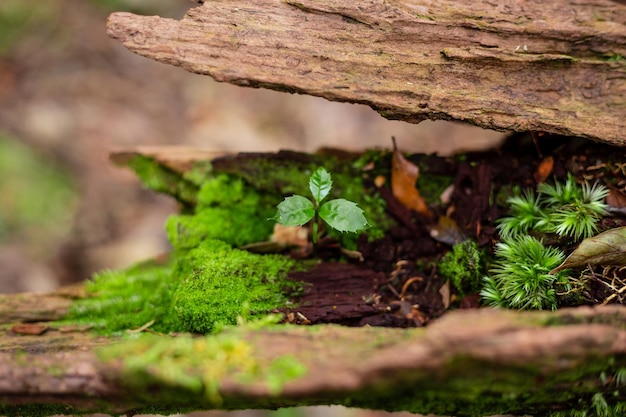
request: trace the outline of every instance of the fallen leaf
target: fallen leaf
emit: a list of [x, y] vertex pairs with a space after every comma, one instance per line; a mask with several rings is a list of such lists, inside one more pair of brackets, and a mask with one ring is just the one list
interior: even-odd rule
[[453, 245], [467, 240], [467, 238], [454, 220], [447, 216], [440, 216], [437, 223], [431, 227], [429, 229], [430, 236], [437, 241], [453, 246]]
[[554, 165], [554, 159], [552, 156], [548, 156], [540, 162], [534, 175], [535, 180], [538, 184], [545, 182], [547, 178], [551, 175]]
[[308, 234], [309, 236], [308, 228], [301, 226], [285, 226], [279, 223], [275, 223], [273, 234], [270, 239], [273, 242], [279, 243], [283, 243], [289, 245], [302, 246], [306, 246], [308, 243]]
[[448, 309], [450, 305], [451, 300], [450, 287], [450, 282], [448, 279], [442, 286], [439, 290], [439, 293], [441, 296], [444, 309]]
[[30, 324], [26, 323], [24, 324], [18, 324], [13, 326], [10, 330], [12, 333], [26, 335], [40, 335], [47, 331], [50, 327], [39, 324]]
[[606, 231], [595, 236], [583, 240], [576, 249], [565, 260], [560, 266], [550, 271], [550, 275], [567, 268], [588, 266], [586, 265], [621, 266], [626, 265], [626, 226]]
[[626, 195], [619, 190], [611, 186], [608, 196], [606, 198], [606, 204], [611, 207], [618, 208], [622, 208], [626, 207]]
[[395, 138], [392, 138], [394, 149], [392, 159], [392, 171], [391, 175], [392, 189], [393, 194], [397, 200], [401, 202], [408, 209], [413, 210], [426, 217], [431, 218], [432, 214], [429, 209], [424, 198], [420, 194], [416, 187], [416, 183], [419, 177], [419, 168], [415, 165], [406, 159], [396, 146]]

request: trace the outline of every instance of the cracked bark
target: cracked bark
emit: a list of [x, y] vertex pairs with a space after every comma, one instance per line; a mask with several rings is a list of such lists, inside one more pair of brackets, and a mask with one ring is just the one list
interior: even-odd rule
[[135, 53], [237, 85], [313, 95], [335, 100], [369, 105], [385, 117], [416, 123], [425, 119], [459, 120], [495, 130], [538, 131], [589, 138], [623, 146], [626, 106], [626, 7], [608, 0], [582, 1], [557, 0], [549, 3], [511, 0], [493, 3], [488, 1], [360, 0], [349, 2], [338, 0], [257, 0], [253, 1], [215, 0], [190, 10], [181, 21], [122, 13], [113, 13], [108, 20], [108, 33]]

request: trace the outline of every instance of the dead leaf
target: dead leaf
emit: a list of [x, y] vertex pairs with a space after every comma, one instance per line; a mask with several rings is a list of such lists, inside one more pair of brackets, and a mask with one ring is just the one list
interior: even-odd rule
[[439, 294], [441, 295], [443, 305], [446, 310], [449, 308], [451, 300], [450, 287], [450, 282], [448, 279], [442, 286], [439, 290]]
[[437, 241], [453, 246], [453, 245], [467, 240], [467, 238], [454, 220], [447, 216], [440, 216], [437, 223], [431, 227], [429, 229], [430, 236]]
[[40, 335], [46, 332], [50, 327], [44, 325], [38, 324], [33, 324], [25, 323], [23, 324], [18, 324], [13, 326], [10, 330], [12, 333], [26, 335]]
[[589, 265], [618, 266], [622, 266], [626, 265], [626, 226], [606, 231], [595, 236], [583, 240], [579, 245], [576, 250], [569, 255], [561, 265], [549, 272], [553, 274], [567, 268], [580, 267]]
[[272, 242], [285, 244], [288, 245], [301, 246], [306, 246], [308, 243], [308, 229], [302, 226], [286, 226], [276, 223], [274, 227], [273, 233], [270, 239]]
[[554, 165], [554, 159], [552, 156], [548, 156], [540, 162], [534, 175], [535, 180], [538, 184], [545, 182], [547, 178], [551, 175]]
[[392, 159], [392, 171], [391, 175], [392, 189], [393, 194], [397, 200], [401, 202], [408, 209], [413, 210], [426, 217], [431, 218], [432, 214], [429, 209], [424, 198], [420, 194], [416, 187], [416, 183], [419, 177], [419, 168], [405, 158], [401, 152], [397, 148], [395, 138], [392, 138], [394, 149]]
[[606, 198], [606, 204], [611, 207], [618, 208], [622, 208], [626, 207], [626, 195], [619, 190], [611, 186], [608, 196]]

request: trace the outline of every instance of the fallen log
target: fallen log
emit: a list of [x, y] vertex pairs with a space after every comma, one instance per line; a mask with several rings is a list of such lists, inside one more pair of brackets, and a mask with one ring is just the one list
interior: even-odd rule
[[[75, 300], [96, 295], [79, 285], [52, 293], [0, 295], [0, 416], [94, 413], [126, 414], [153, 413], [169, 414], [194, 410], [265, 408], [327, 404], [430, 414], [468, 416], [501, 414], [566, 416], [573, 410], [582, 413], [600, 406], [618, 416], [626, 407], [626, 307], [618, 305], [561, 309], [553, 312], [519, 312], [489, 309], [451, 311], [425, 328], [405, 329], [370, 327], [263, 325], [254, 321], [207, 336], [183, 334], [150, 334], [150, 322], [126, 332], [135, 337], [101, 336], [86, 327], [62, 321]], [[216, 155], [164, 148], [145, 148], [113, 154], [116, 163], [129, 166], [138, 157], [151, 157], [163, 170], [165, 191], [176, 196], [186, 196], [172, 179], [188, 183], [191, 173]], [[242, 162], [262, 158], [258, 153], [212, 159], [212, 169], [243, 172], [248, 165]], [[291, 159], [306, 158], [306, 154], [291, 154]], [[265, 158], [276, 160], [280, 155], [265, 154]]]
[[[575, 409], [601, 395], [612, 408], [626, 400], [620, 374], [626, 366], [626, 309], [621, 306], [567, 309], [551, 312], [518, 313], [500, 310], [453, 311], [426, 329], [349, 328], [334, 326], [286, 326], [255, 329], [245, 327], [206, 337], [176, 336], [147, 336], [136, 341], [97, 336], [82, 329], [62, 327], [42, 320], [59, 318], [59, 309], [51, 309], [41, 300], [66, 299], [67, 292], [44, 296], [29, 294], [5, 295], [0, 297], [2, 305], [19, 300], [30, 309], [2, 310], [0, 321], [0, 413], [7, 416], [29, 414], [36, 410], [39, 415], [97, 412], [134, 414], [148, 411], [166, 413], [205, 409], [272, 408], [297, 405], [336, 404], [381, 409], [464, 416], [501, 413], [544, 415], [554, 411]], [[233, 361], [233, 366], [219, 367], [214, 351], [204, 350], [202, 346], [230, 346], [234, 343], [247, 354], [245, 364], [220, 356], [222, 362]], [[45, 326], [47, 331], [28, 335], [27, 326]], [[195, 355], [179, 356], [185, 346], [196, 351]], [[17, 324], [24, 321], [31, 323], [20, 328]], [[33, 313], [40, 321], [32, 324]]]
[[330, 100], [366, 104], [387, 118], [416, 123], [425, 119], [456, 120], [495, 130], [522, 131], [541, 131], [572, 136], [579, 136], [623, 146], [626, 123], [626, 7], [610, 0], [582, 1], [557, 0], [549, 3], [508, 0], [494, 5], [489, 1], [394, 1], [362, 0], [347, 2], [336, 0], [263, 0], [259, 1], [219, 0], [191, 9], [181, 21], [116, 12], [108, 20], [108, 34], [135, 53], [228, 83], [324, 97]]

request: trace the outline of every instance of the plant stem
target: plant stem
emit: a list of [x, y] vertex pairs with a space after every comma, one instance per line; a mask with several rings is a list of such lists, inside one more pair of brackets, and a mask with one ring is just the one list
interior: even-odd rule
[[318, 231], [318, 227], [319, 219], [317, 207], [316, 206], [312, 227], [312, 233], [313, 251], [313, 255], [316, 256], [317, 254], [317, 249]]

